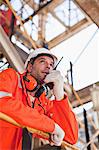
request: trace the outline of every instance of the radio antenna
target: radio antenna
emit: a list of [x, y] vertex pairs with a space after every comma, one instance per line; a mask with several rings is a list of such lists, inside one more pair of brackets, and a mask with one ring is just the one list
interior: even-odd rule
[[54, 69], [55, 71], [57, 67], [63, 58], [63, 56], [62, 56], [58, 63], [56, 65]]

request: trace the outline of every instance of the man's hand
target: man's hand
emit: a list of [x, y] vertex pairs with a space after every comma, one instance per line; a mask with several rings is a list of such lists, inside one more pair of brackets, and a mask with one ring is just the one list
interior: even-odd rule
[[55, 128], [51, 135], [51, 141], [54, 143], [50, 143], [57, 146], [60, 146], [62, 142], [65, 135], [65, 134], [63, 130], [59, 125], [55, 123]]
[[63, 90], [64, 83], [63, 78], [60, 72], [61, 71], [54, 70], [50, 72], [46, 77], [44, 81], [45, 81], [45, 83], [53, 82], [54, 86], [53, 88], [53, 92], [55, 96], [56, 99], [59, 100], [63, 99], [64, 97], [64, 88]]

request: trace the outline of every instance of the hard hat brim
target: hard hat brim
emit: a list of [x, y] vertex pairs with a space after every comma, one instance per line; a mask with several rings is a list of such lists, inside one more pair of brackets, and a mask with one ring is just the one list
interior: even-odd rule
[[51, 53], [51, 51], [45, 48], [40, 48], [36, 49], [32, 52], [30, 53], [26, 61], [24, 67], [25, 65], [25, 70], [27, 68], [28, 62], [29, 62], [31, 58], [35, 58], [36, 57], [40, 54], [43, 54], [41, 55], [46, 54], [47, 54], [51, 56], [53, 58], [54, 62], [54, 68], [56, 65], [58, 60], [56, 56], [55, 55]]

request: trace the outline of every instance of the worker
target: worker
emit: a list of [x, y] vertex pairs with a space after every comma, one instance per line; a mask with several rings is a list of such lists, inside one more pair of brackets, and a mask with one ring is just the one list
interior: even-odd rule
[[[50, 138], [49, 142], [51, 145], [60, 146], [63, 140], [74, 145], [77, 141], [78, 137], [78, 127], [75, 115], [69, 105], [68, 98], [67, 94], [64, 94], [63, 84], [64, 84], [63, 78], [59, 70], [54, 70], [57, 63], [57, 57], [51, 53], [48, 49], [44, 48], [38, 48], [30, 54], [25, 63], [25, 70], [23, 74], [18, 73], [18, 72], [11, 68], [5, 70], [0, 73], [0, 111], [15, 120], [19, 124], [24, 127], [28, 127], [45, 132], [49, 133]], [[31, 135], [26, 128], [22, 129], [22, 128], [14, 125], [6, 121], [1, 119], [0, 122], [0, 150], [29, 150], [31, 146], [31, 137], [34, 136], [41, 138], [42, 137], [35, 134]], [[51, 87], [51, 94], [53, 91], [53, 98], [49, 98], [49, 93]], [[53, 86], [48, 87], [48, 84]]]

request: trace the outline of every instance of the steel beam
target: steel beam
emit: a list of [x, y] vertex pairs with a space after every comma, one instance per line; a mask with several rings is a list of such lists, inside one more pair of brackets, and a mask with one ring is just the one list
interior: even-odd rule
[[7, 59], [8, 61], [11, 65], [13, 67], [18, 71], [22, 73], [24, 70], [24, 64], [20, 56], [13, 45], [10, 41], [8, 37], [1, 26], [0, 27], [0, 42], [2, 46], [2, 49], [1, 47], [0, 51], [2, 51], [2, 52]]

